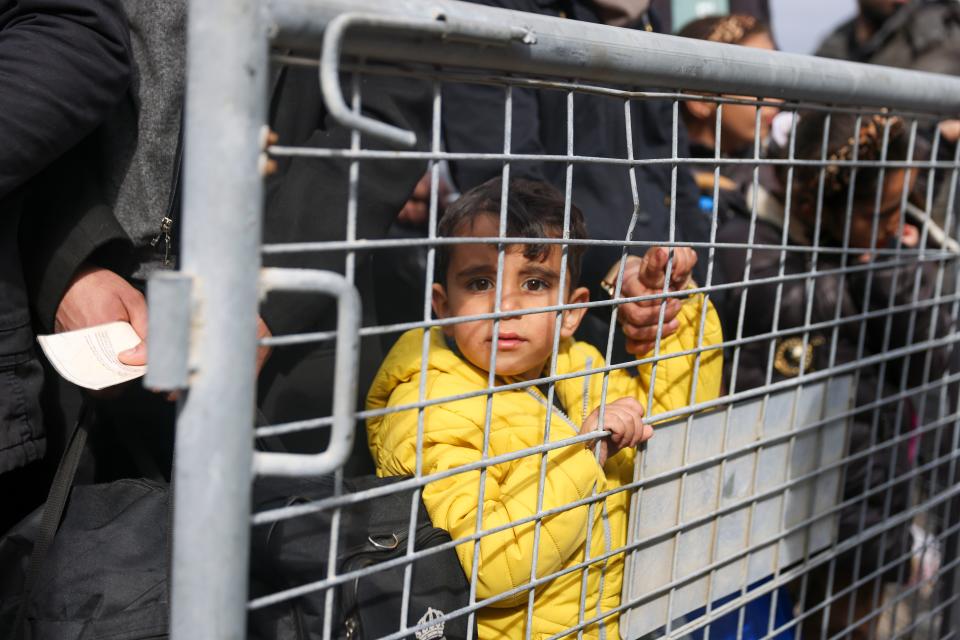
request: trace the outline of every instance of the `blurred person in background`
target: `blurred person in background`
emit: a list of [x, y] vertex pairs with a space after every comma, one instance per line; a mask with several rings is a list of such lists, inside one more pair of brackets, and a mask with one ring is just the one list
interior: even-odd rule
[[651, 0], [651, 8], [656, 11], [668, 31], [677, 33], [686, 25], [694, 20], [705, 17], [733, 14], [750, 16], [767, 25], [772, 24], [769, 0]]
[[[733, 291], [720, 307], [725, 328], [738, 327], [741, 301], [746, 296], [742, 336], [763, 336], [775, 330], [781, 335], [741, 345], [737, 369], [729, 360], [725, 378], [736, 377], [735, 391], [756, 388], [941, 337], [948, 330], [947, 304], [912, 309], [913, 301], [932, 298], [936, 280], [936, 263], [915, 261], [888, 267], [896, 255], [875, 250], [918, 246], [921, 238], [916, 227], [903, 222], [901, 203], [904, 192], [913, 200], [917, 177], [902, 168], [888, 169], [883, 174], [875, 167], [858, 167], [849, 221], [846, 215], [852, 180], [850, 165], [831, 164], [824, 171], [822, 208], [818, 208], [819, 166], [795, 166], [789, 218], [785, 209], [785, 187], [775, 192], [759, 190], [755, 228], [749, 216], [735, 218], [718, 233], [718, 242], [781, 245], [786, 224], [788, 249], [782, 259], [780, 249], [752, 250], [750, 280], [809, 273], [812, 253], [788, 247], [850, 248], [850, 253], [816, 253], [818, 277], [755, 284]], [[909, 507], [911, 483], [905, 476], [916, 464], [916, 450], [905, 436], [915, 427], [911, 403], [888, 399], [899, 394], [905, 367], [907, 389], [925, 383], [924, 362], [929, 357], [929, 380], [935, 380], [945, 371], [951, 349], [939, 345], [921, 353], [859, 368], [854, 393], [857, 410], [851, 418], [848, 457], [842, 496], [847, 505], [840, 511], [838, 540], [850, 540], [873, 528], [875, 532], [828, 564], [820, 565], [808, 574], [805, 596], [796, 595], [805, 605], [803, 629], [820, 631], [825, 599], [846, 589], [846, 595], [831, 602], [827, 630], [831, 636], [869, 638], [880, 611], [872, 606], [876, 596], [882, 604], [884, 587], [904, 581], [909, 576], [910, 522], [883, 524]], [[857, 146], [860, 161], [878, 161], [882, 156], [884, 130], [889, 127], [888, 161], [906, 160], [909, 134], [901, 119], [866, 115], [857, 133], [855, 113], [832, 113], [827, 146], [828, 162], [848, 162]], [[826, 111], [803, 113], [796, 129], [796, 157], [802, 161], [821, 158]], [[717, 250], [720, 266], [736, 278], [745, 272], [746, 250], [728, 248]], [[846, 266], [873, 265], [875, 269], [846, 272]], [[780, 184], [786, 185], [786, 167], [779, 165]], [[825, 328], [803, 332], [808, 324], [822, 324]], [[866, 320], [853, 319], [870, 311], [877, 314]], [[894, 313], [881, 313], [888, 308], [910, 309]], [[820, 210], [819, 237], [814, 237]], [[831, 329], [839, 312], [840, 325]], [[849, 614], [854, 626], [846, 630]]]
[[[721, 158], [753, 159], [755, 139], [759, 137], [762, 158], [772, 121], [778, 111], [777, 107], [770, 105], [758, 107], [747, 104], [725, 103], [722, 109], [719, 146]], [[696, 165], [691, 168], [700, 193], [700, 205], [706, 214], [712, 213], [715, 189], [718, 195], [718, 226], [731, 217], [732, 206], [746, 212], [747, 205], [742, 192], [752, 181], [755, 164], [721, 164], [718, 181], [713, 167], [708, 165]], [[733, 15], [704, 17], [689, 23], [679, 32], [679, 36], [727, 44], [733, 44], [772, 51], [776, 49], [769, 26], [750, 15], [734, 14]], [[691, 157], [712, 159], [716, 157], [716, 122], [719, 104], [714, 102], [689, 100], [681, 103], [681, 111], [689, 134]], [[759, 107], [760, 112], [758, 133], [756, 115]]]
[[[858, 14], [838, 26], [821, 44], [816, 54], [824, 57], [960, 76], [960, 3], [955, 0], [858, 0]], [[957, 209], [950, 210], [951, 181], [952, 171], [940, 170], [934, 174], [934, 197], [928, 211], [923, 201], [917, 207], [909, 206], [906, 213], [915, 224], [923, 226], [925, 220], [931, 220], [930, 233], [947, 238], [948, 246], [956, 236]], [[922, 156], [936, 134], [933, 126], [939, 126], [940, 142], [936, 160], [952, 163], [960, 134], [960, 119], [941, 120], [938, 125], [925, 121], [919, 121], [917, 146]], [[942, 415], [940, 389], [934, 389], [927, 393], [927, 401], [922, 404], [927, 415], [920, 418], [925, 423]], [[955, 501], [931, 514], [924, 526], [934, 530], [950, 526], [951, 522], [940, 522], [950, 511], [959, 512], [960, 504]], [[946, 557], [953, 557], [960, 546], [960, 536], [952, 533], [946, 541]], [[949, 269], [942, 292], [945, 296], [956, 291], [955, 270]], [[942, 579], [941, 600], [953, 598], [950, 585], [954, 585], [954, 578]], [[955, 406], [960, 389], [955, 383], [949, 386], [949, 406]], [[960, 371], [960, 353], [955, 350], [951, 360], [951, 371]], [[929, 178], [928, 171], [918, 171], [919, 190]], [[938, 472], [937, 482], [951, 482], [946, 473]], [[926, 449], [929, 438], [923, 441]], [[938, 452], [928, 452], [933, 457]]]
[[822, 42], [816, 52], [817, 56], [954, 75], [960, 74], [960, 4], [954, 0], [858, 0], [859, 10], [856, 15], [839, 26]]
[[[960, 76], [960, 3], [955, 0], [858, 0], [859, 10], [857, 15], [838, 26], [821, 44], [816, 52], [817, 56]], [[960, 120], [947, 120], [940, 123], [941, 144], [938, 155], [939, 160], [952, 161], [960, 132]], [[936, 222], [942, 226], [946, 218], [947, 196], [949, 189], [942, 187], [947, 172], [941, 171], [937, 178], [939, 184], [937, 196], [931, 214]], [[927, 123], [921, 123], [920, 134], [929, 143], [935, 133]]]

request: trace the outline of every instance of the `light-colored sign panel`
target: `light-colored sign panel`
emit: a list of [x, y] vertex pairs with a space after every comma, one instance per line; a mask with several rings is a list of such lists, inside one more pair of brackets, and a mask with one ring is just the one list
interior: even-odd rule
[[[797, 389], [784, 391], [721, 410], [657, 426], [638, 463], [638, 478], [665, 477], [642, 486], [632, 497], [628, 543], [639, 547], [628, 554], [622, 601], [639, 603], [624, 613], [620, 626], [622, 638], [638, 638], [664, 627], [670, 617], [676, 622], [682, 617], [779, 571], [832, 544], [836, 535], [838, 514], [831, 512], [840, 499], [841, 461], [844, 455], [852, 391], [852, 377], [845, 376]], [[673, 583], [675, 587], [659, 595], [647, 597]], [[705, 567], [716, 565], [715, 570], [701, 576]], [[750, 445], [761, 441], [768, 442], [756, 448]]]

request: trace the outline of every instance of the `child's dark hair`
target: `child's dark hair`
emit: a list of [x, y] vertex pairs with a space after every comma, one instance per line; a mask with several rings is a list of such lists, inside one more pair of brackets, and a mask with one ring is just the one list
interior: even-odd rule
[[[564, 195], [548, 183], [524, 179], [510, 179], [507, 199], [507, 237], [540, 238], [563, 238], [565, 201]], [[499, 217], [501, 209], [502, 178], [494, 178], [468, 191], [447, 208], [439, 223], [438, 232], [439, 237], [463, 236], [463, 228], [479, 216], [486, 214]], [[567, 268], [570, 275], [568, 287], [576, 287], [580, 275], [582, 256], [586, 247], [581, 244], [569, 244], [567, 256]], [[581, 211], [572, 202], [570, 206], [569, 239], [587, 239], [586, 225]], [[435, 280], [445, 285], [450, 253], [452, 245], [439, 245], [437, 249]], [[528, 259], [542, 261], [548, 255], [551, 245], [532, 243], [524, 245], [523, 255]]]
[[[828, 132], [826, 158], [828, 163], [853, 161], [855, 147], [858, 161], [880, 161], [883, 156], [884, 131], [888, 129], [886, 161], [907, 161], [908, 133], [901, 118], [878, 115], [861, 115], [859, 131], [855, 131], [858, 116], [850, 113], [832, 113]], [[829, 164], [825, 168], [822, 208], [822, 228], [828, 239], [837, 242], [841, 241], [853, 169], [849, 165]], [[814, 227], [821, 166], [799, 165], [794, 168], [793, 193], [796, 215], [809, 227]], [[800, 160], [821, 160], [824, 130], [827, 112], [817, 111], [800, 113], [796, 129], [795, 157]], [[853, 206], [869, 206], [874, 203], [880, 184], [880, 167], [858, 167], [853, 196]], [[786, 168], [782, 165], [777, 168], [782, 184], [786, 183]], [[887, 177], [895, 169], [886, 168]]]

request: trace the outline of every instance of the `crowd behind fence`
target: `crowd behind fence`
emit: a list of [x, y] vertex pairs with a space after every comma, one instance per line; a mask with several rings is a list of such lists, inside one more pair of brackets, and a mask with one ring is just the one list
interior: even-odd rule
[[[150, 386], [187, 389], [177, 418], [172, 627], [173, 637], [241, 637], [251, 616], [312, 595], [324, 604], [313, 618], [325, 638], [357, 632], [336, 626], [342, 586], [399, 569], [401, 612], [384, 637], [437, 638], [462, 624], [469, 638], [503, 632], [519, 637], [726, 637], [952, 637], [958, 627], [956, 462], [958, 448], [956, 195], [960, 150], [941, 138], [939, 122], [960, 116], [960, 80], [681, 39], [446, 1], [374, 3], [275, 0], [262, 7], [212, 0], [191, 5], [182, 270], [151, 281]], [[317, 297], [334, 299], [336, 322], [264, 339], [274, 352], [321, 347], [335, 352], [328, 375], [310, 381], [332, 399], [325, 413], [267, 424], [256, 419], [254, 312], [260, 299], [282, 293], [306, 308]], [[283, 241], [262, 226], [264, 189], [259, 172], [267, 155], [279, 161], [281, 178], [296, 167], [337, 184], [343, 210], [316, 212], [334, 228], [320, 240]], [[329, 517], [324, 575], [249, 594], [247, 558], [252, 536], [321, 513]], [[268, 148], [260, 131], [269, 118], [264, 93], [281, 71], [313, 75], [331, 120], [351, 131], [343, 146], [282, 138]], [[336, 562], [341, 525], [358, 506], [390, 495], [409, 501], [409, 517], [388, 561], [342, 569]], [[364, 219], [385, 174], [427, 171], [423, 229], [376, 236]], [[417, 562], [456, 548], [469, 588], [468, 604], [453, 611], [413, 610]], [[561, 226], [550, 236], [511, 235], [511, 195], [533, 166], [558, 189]], [[491, 166], [498, 209], [485, 209], [493, 226], [438, 231], [452, 178]], [[435, 280], [452, 291], [441, 270], [466, 251], [486, 255], [496, 267], [469, 291], [491, 288], [491, 308], [437, 314]], [[517, 306], [507, 276], [518, 247], [535, 244], [559, 261], [559, 277], [547, 303]], [[595, 407], [601, 426], [614, 401], [633, 393], [655, 435], [602, 465], [615, 431], [584, 428]], [[528, 376], [498, 375], [497, 359], [510, 360], [514, 327], [547, 311], [551, 346], [546, 366]], [[621, 230], [591, 228], [590, 210], [605, 194], [576, 195], [586, 172], [617, 173], [627, 188]], [[250, 517], [254, 476], [328, 477], [328, 496], [270, 502]], [[622, 155], [591, 155], [580, 150], [598, 125], [577, 112], [597, 103], [620, 110]], [[694, 101], [716, 109], [713, 157], [687, 155], [681, 112]], [[463, 95], [488, 101], [499, 135], [482, 149], [452, 149], [451, 122], [479, 129]], [[599, 472], [586, 491], [552, 505], [557, 469], [586, 449]], [[602, 298], [593, 281], [589, 298], [567, 299], [569, 270], [581, 255], [611, 257]], [[753, 141], [735, 157], [720, 152], [725, 111], [745, 106], [753, 110]], [[378, 103], [382, 86], [423, 90], [422, 131]], [[562, 336], [567, 318], [582, 312], [592, 321], [595, 351], [577, 365]], [[406, 476], [387, 484], [355, 485], [343, 465], [365, 449], [368, 432], [379, 474]], [[422, 499], [432, 520], [457, 523], [449, 542], [421, 548], [413, 533], [423, 523]], [[457, 327], [488, 327], [489, 363], [470, 361]], [[270, 446], [273, 440], [304, 432], [330, 432], [324, 452]], [[563, 134], [535, 153], [514, 146], [550, 118]], [[660, 147], [634, 148], [653, 108], [666, 116]], [[651, 334], [620, 335], [630, 306], [654, 311]], [[578, 543], [557, 562], [545, 549], [576, 519]], [[362, 361], [393, 349], [369, 394]], [[659, 270], [662, 280], [635, 295], [627, 293], [629, 280]], [[746, 176], [732, 203], [721, 178], [730, 168]], [[780, 111], [768, 145], [761, 133], [763, 108]], [[655, 180], [664, 227], [649, 221]], [[388, 369], [397, 350], [407, 350], [410, 371]], [[560, 105], [531, 124], [528, 105]], [[460, 388], [443, 385], [459, 366], [469, 369]], [[684, 200], [694, 171], [702, 181], [698, 198]], [[472, 452], [447, 465], [440, 452], [448, 448]], [[479, 429], [445, 437], [461, 418]], [[587, 237], [575, 237], [579, 207], [585, 210]], [[522, 572], [501, 586], [500, 565]], [[303, 269], [320, 263], [336, 273]]]

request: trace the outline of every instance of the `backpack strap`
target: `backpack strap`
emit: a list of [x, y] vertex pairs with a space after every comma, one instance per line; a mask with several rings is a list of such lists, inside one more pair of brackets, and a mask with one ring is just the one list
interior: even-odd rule
[[83, 401], [77, 420], [52, 482], [44, 508], [40, 528], [31, 554], [23, 592], [23, 597], [14, 622], [12, 638], [17, 639], [29, 637], [23, 633], [28, 604], [32, 600], [41, 569], [59, 527], [86, 443], [88, 431], [86, 426], [92, 412], [87, 401]]

